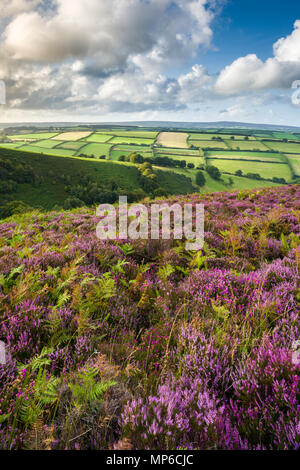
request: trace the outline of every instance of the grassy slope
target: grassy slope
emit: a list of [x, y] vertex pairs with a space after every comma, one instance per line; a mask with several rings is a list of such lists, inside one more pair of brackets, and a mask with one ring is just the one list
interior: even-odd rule
[[[68, 196], [64, 188], [64, 184], [54, 175], [69, 175], [73, 184], [80, 184], [83, 174], [91, 176], [100, 183], [106, 183], [113, 179], [118, 183], [121, 188], [132, 190], [140, 188], [139, 181], [139, 173], [136, 166], [129, 163], [122, 163], [85, 158], [73, 157], [67, 157], [47, 155], [42, 156], [37, 154], [26, 152], [8, 150], [0, 148], [0, 158], [7, 158], [15, 163], [13, 164], [24, 163], [24, 160], [33, 167], [36, 174], [43, 176], [44, 180], [43, 184], [39, 186], [35, 186], [27, 184], [19, 185], [17, 190], [14, 195], [14, 199], [23, 201], [33, 207], [41, 207], [45, 209], [51, 209], [55, 204], [62, 205], [64, 201]], [[193, 191], [193, 185], [182, 175], [174, 174], [170, 172], [158, 171], [158, 183], [171, 194], [185, 194]], [[52, 173], [48, 174], [51, 169]]]

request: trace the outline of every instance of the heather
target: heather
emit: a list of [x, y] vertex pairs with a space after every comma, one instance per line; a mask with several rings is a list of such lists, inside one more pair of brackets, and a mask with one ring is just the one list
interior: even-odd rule
[[0, 366], [0, 449], [225, 449], [276, 450], [299, 449], [299, 364], [292, 347], [299, 338], [300, 186], [286, 186], [261, 190], [172, 197], [169, 203], [202, 202], [205, 206], [205, 244], [200, 252], [186, 252], [184, 240], [127, 240], [101, 241], [96, 238], [97, 217], [94, 209], [81, 208], [71, 211], [42, 213], [37, 211], [3, 220], [0, 225], [0, 339], [6, 343], [7, 363]]

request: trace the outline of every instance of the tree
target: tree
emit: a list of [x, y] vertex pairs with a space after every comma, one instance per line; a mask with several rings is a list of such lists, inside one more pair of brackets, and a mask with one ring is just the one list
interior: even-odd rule
[[206, 181], [205, 177], [202, 171], [198, 171], [196, 175], [196, 183], [199, 187], [203, 187], [205, 185]]
[[243, 174], [242, 170], [237, 170], [235, 173], [236, 176], [242, 176]]
[[192, 163], [188, 163], [187, 166], [187, 168], [192, 169], [196, 168], [194, 167], [196, 166]]
[[221, 179], [221, 175], [220, 170], [216, 167], [212, 165], [209, 165], [206, 170], [207, 172], [211, 177], [212, 178], [216, 180], [220, 180]]
[[142, 155], [135, 153], [131, 153], [129, 157], [129, 161], [134, 164], [143, 163], [144, 161], [144, 159]]

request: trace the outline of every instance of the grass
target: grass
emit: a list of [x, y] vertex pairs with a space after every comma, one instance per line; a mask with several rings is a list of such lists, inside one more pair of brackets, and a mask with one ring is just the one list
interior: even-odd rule
[[172, 155], [176, 155], [193, 156], [198, 156], [200, 155], [199, 150], [195, 149], [187, 149], [169, 148], [158, 147], [154, 149], [154, 153], [168, 156], [172, 157]]
[[110, 139], [110, 143], [114, 145], [119, 144], [130, 144], [141, 145], [150, 146], [154, 143], [154, 139], [136, 138], [135, 137], [117, 136], [118, 137], [113, 137], [111, 141]]
[[53, 137], [53, 139], [57, 140], [68, 141], [75, 141], [81, 139], [87, 138], [91, 133], [92, 132], [79, 131], [76, 131], [72, 132], [64, 132]]
[[73, 156], [75, 151], [71, 150], [62, 149], [50, 148], [51, 149], [28, 144], [21, 147], [20, 150], [24, 151], [25, 152], [32, 152], [40, 154], [48, 155], [69, 156]]
[[263, 142], [252, 140], [248, 141], [242, 140], [226, 140], [226, 145], [227, 143], [228, 147], [234, 150], [258, 150], [265, 151], [269, 149], [262, 143]]
[[95, 133], [91, 134], [93, 135], [88, 136], [85, 140], [89, 142], [105, 143], [106, 142], [111, 139], [112, 139], [112, 135], [107, 134]]
[[270, 149], [285, 153], [299, 153], [300, 155], [300, 144], [287, 142], [289, 143], [281, 142], [266, 142], [266, 144]]
[[86, 145], [86, 142], [82, 141], [71, 141], [69, 142], [64, 142], [60, 144], [59, 144], [58, 148], [63, 149], [78, 150], [85, 145]]
[[18, 139], [32, 139], [37, 140], [48, 139], [53, 137], [57, 135], [57, 133], [32, 133], [28, 134], [19, 134], [9, 135], [8, 137], [13, 140]]
[[145, 147], [138, 147], [133, 149], [127, 150], [120, 149], [119, 147], [116, 147], [111, 149], [109, 157], [110, 160], [118, 160], [120, 156], [124, 155], [125, 156], [130, 155], [130, 154], [135, 152], [140, 154], [144, 157], [152, 157], [153, 153], [151, 149], [145, 151]]
[[189, 144], [195, 147], [202, 148], [211, 148], [228, 149], [228, 146], [222, 141], [207, 141], [193, 140], [189, 140]]
[[295, 175], [300, 177], [300, 154], [296, 155], [298, 154], [291, 155], [293, 154], [287, 154], [286, 157], [288, 160], [295, 174]]
[[[49, 155], [45, 156], [38, 155], [21, 151], [10, 151], [9, 155], [5, 153], [5, 149], [0, 149], [0, 158], [7, 158], [15, 164], [24, 163], [25, 158], [27, 163], [33, 167], [36, 174], [42, 176], [44, 181], [40, 186], [36, 186], [29, 184], [18, 185], [17, 191], [13, 195], [14, 200], [20, 200], [33, 207], [40, 207], [44, 209], [52, 209], [55, 204], [62, 206], [65, 199], [70, 196], [65, 192], [65, 183], [60, 181], [55, 175], [68, 175], [74, 185], [80, 184], [83, 175], [91, 176], [100, 183], [108, 182], [113, 179], [123, 188], [134, 189], [139, 188], [138, 171], [136, 167], [132, 165], [124, 165], [114, 162], [89, 160], [84, 158], [71, 157], [67, 158]], [[51, 172], [55, 173], [51, 177]]]
[[275, 138], [282, 139], [296, 140], [300, 140], [298, 136], [294, 134], [290, 133], [280, 132], [276, 132], [276, 131], [272, 133]]
[[23, 141], [17, 141], [19, 142], [9, 143], [0, 143], [0, 148], [17, 148], [26, 143]]
[[173, 132], [162, 132], [158, 135], [156, 143], [166, 147], [184, 148], [188, 148], [188, 146], [187, 141], [189, 136], [187, 133]]
[[167, 156], [172, 159], [175, 160], [181, 161], [182, 160], [186, 161], [187, 165], [189, 163], [193, 163], [195, 166], [196, 167], [202, 164], [204, 164], [204, 160], [203, 157], [199, 156], [199, 154], [194, 156], [180, 155], [173, 155], [159, 154], [154, 155], [157, 157], [163, 157]]
[[95, 157], [99, 157], [103, 155], [104, 155], [109, 158], [109, 154], [111, 146], [110, 144], [98, 143], [89, 143], [80, 148], [80, 149], [77, 154], [94, 155]]
[[284, 163], [283, 157], [279, 153], [257, 152], [237, 151], [233, 151], [227, 150], [229, 151], [206, 151], [205, 154], [208, 157], [212, 157], [220, 159], [229, 159], [240, 160], [241, 158], [244, 160], [249, 160], [249, 161], [253, 160], [257, 161], [257, 160], [274, 162], [278, 162], [280, 161]]
[[38, 146], [38, 147], [47, 149], [51, 149], [59, 145], [65, 143], [62, 141], [47, 139], [45, 140], [39, 140], [35, 142], [31, 142], [30, 145], [34, 146]]
[[208, 164], [218, 167], [221, 172], [226, 172], [234, 174], [238, 170], [242, 170], [244, 174], [251, 173], [255, 173], [259, 174], [262, 178], [270, 178], [277, 177], [286, 179], [286, 181], [291, 181], [292, 177], [290, 169], [288, 165], [283, 163], [270, 163], [258, 162], [234, 161], [222, 159], [208, 159]]
[[[204, 193], [211, 193], [232, 190], [254, 189], [258, 188], [269, 187], [277, 186], [274, 183], [266, 181], [260, 181], [236, 176], [222, 175], [222, 181], [218, 181], [211, 178], [208, 173], [204, 171], [204, 175], [206, 180], [206, 184], [202, 188], [197, 187], [197, 191]], [[194, 184], [196, 184], [195, 182], [197, 170], [183, 169], [176, 168], [171, 170], [176, 174], [183, 175], [191, 179]], [[233, 181], [233, 185], [229, 187], [229, 178], [231, 177]]]

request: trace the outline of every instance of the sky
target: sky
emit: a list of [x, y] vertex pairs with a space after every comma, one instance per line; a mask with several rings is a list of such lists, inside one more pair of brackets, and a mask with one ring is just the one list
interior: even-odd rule
[[[0, 79], [6, 88], [6, 104], [0, 104], [0, 122], [34, 122], [65, 121], [88, 122], [153, 121], [186, 121], [190, 122], [229, 121], [300, 126], [300, 99], [295, 100], [295, 95], [300, 98], [300, 1], [290, 0], [0, 0]], [[291, 87], [299, 85], [299, 93]]]

